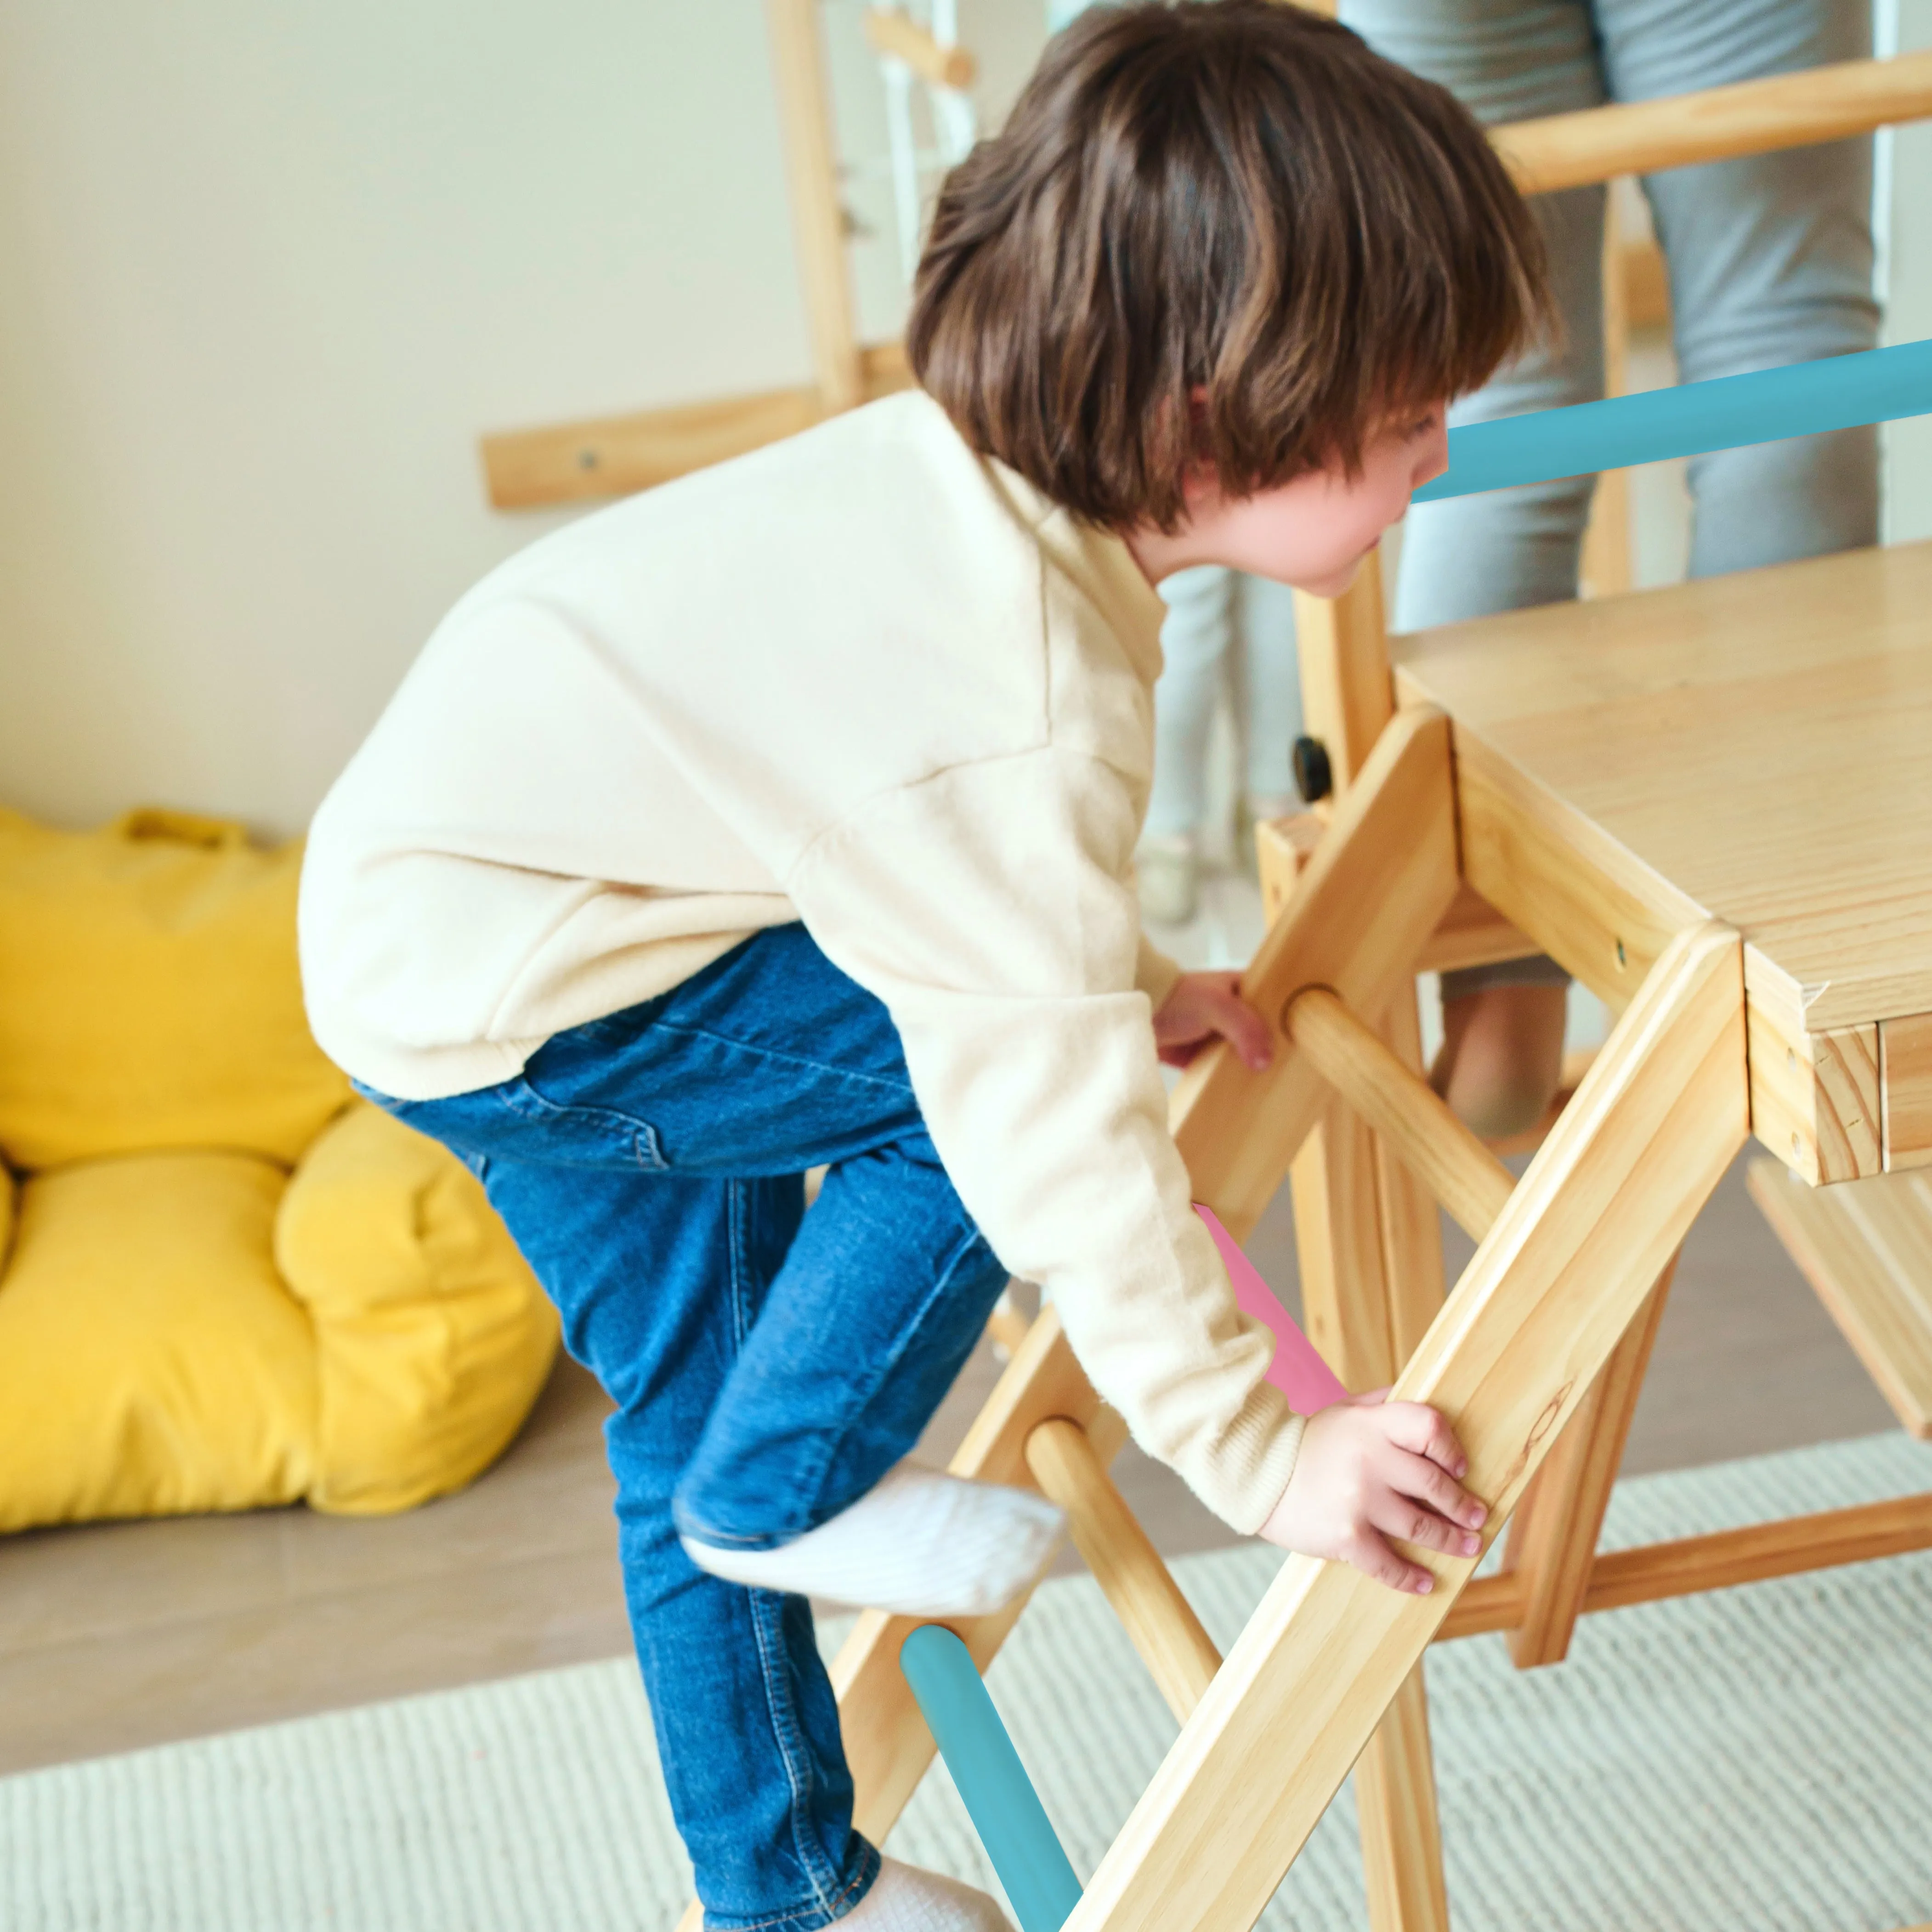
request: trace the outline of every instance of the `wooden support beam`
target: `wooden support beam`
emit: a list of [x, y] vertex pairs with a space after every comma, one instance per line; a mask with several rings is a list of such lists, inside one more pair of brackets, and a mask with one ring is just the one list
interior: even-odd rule
[[[1932, 1550], [1932, 1492], [1598, 1555], [1592, 1564], [1581, 1608], [1587, 1614]], [[1507, 1571], [1476, 1579], [1466, 1586], [1436, 1634], [1438, 1641], [1516, 1628], [1523, 1618], [1527, 1591], [1522, 1576]]]
[[1447, 1105], [1328, 988], [1313, 986], [1295, 995], [1285, 1012], [1285, 1028], [1296, 1045], [1361, 1118], [1400, 1154], [1454, 1220], [1478, 1241], [1486, 1234], [1514, 1191], [1514, 1178]]
[[1588, 1613], [1932, 1549], [1932, 1494], [1924, 1494], [1608, 1553], [1597, 1557], [1582, 1607]]
[[928, 28], [898, 8], [870, 6], [863, 14], [863, 28], [868, 43], [877, 53], [901, 60], [917, 77], [932, 86], [960, 90], [971, 87], [977, 76], [977, 62], [970, 52], [962, 46], [941, 44]]
[[[480, 450], [489, 500], [494, 508], [508, 510], [627, 495], [757, 449], [824, 421], [828, 412], [815, 384], [749, 395], [484, 436]], [[901, 344], [864, 346], [858, 351], [862, 400], [871, 401], [912, 386], [913, 379]]]
[[844, 222], [821, 41], [819, 0], [766, 0], [772, 55], [792, 206], [801, 286], [803, 291], [819, 405], [827, 415], [852, 408], [865, 398], [845, 250]]
[[[1455, 895], [1458, 881], [1447, 719], [1426, 708], [1402, 712], [1383, 734], [1358, 782], [1344, 799], [1286, 912], [1268, 932], [1242, 982], [1246, 997], [1276, 1022], [1288, 1000], [1308, 984], [1328, 984], [1360, 1010], [1382, 1012], [1412, 981], [1414, 958]], [[1256, 1074], [1219, 1046], [1199, 1055], [1185, 1072], [1171, 1104], [1174, 1132], [1200, 1198], [1240, 1240], [1268, 1204], [1328, 1097], [1319, 1075], [1282, 1035], [1270, 1068]]]
[[1676, 1265], [1674, 1256], [1553, 1448], [1510, 1527], [1506, 1560], [1523, 1586], [1520, 1613], [1509, 1637], [1511, 1658], [1520, 1670], [1561, 1662], [1564, 1658], [1586, 1597], [1598, 1541]]
[[1932, 1166], [1932, 1015], [1919, 1014], [1888, 1019], [1880, 1023], [1882, 1081], [1883, 1162], [1888, 1172]]
[[1804, 1186], [1800, 1176], [1774, 1160], [1754, 1160], [1747, 1178], [1750, 1192], [1786, 1250], [1801, 1270], [1906, 1430], [1921, 1440], [1932, 1440], [1932, 1175], [1906, 1172], [1820, 1188]]
[[[1735, 932], [1706, 926], [1675, 941], [1621, 1020], [1611, 1040], [1396, 1384], [1394, 1396], [1437, 1406], [1456, 1428], [1472, 1462], [1468, 1486], [1490, 1502], [1497, 1529], [1748, 1132], [1741, 945]], [[1066, 1923], [1069, 1932], [1162, 1932], [1181, 1924], [1204, 1932], [1247, 1932], [1443, 1618], [1474, 1562], [1414, 1552], [1438, 1580], [1432, 1595], [1396, 1594], [1345, 1565], [1289, 1558]]]
[[1704, 162], [1825, 142], [1932, 115], [1932, 51], [1829, 64], [1696, 92], [1546, 117], [1491, 129], [1491, 137], [1522, 189], [1532, 194]]
[[1040, 1490], [1066, 1512], [1072, 1538], [1178, 1720], [1186, 1720], [1221, 1664], [1220, 1654], [1142, 1526], [1114, 1486], [1082, 1427], [1064, 1418], [1054, 1418], [1037, 1425], [1026, 1438], [1025, 1460]]

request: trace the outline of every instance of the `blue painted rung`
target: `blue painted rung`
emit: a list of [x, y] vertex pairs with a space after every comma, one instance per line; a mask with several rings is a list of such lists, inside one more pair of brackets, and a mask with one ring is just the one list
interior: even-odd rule
[[1082, 1887], [965, 1644], [950, 1630], [931, 1624], [913, 1630], [901, 1648], [902, 1667], [1020, 1924], [1021, 1932], [1058, 1932], [1082, 1895]]
[[1418, 502], [1579, 476], [1932, 412], [1932, 340], [1837, 357], [1455, 428], [1449, 434], [1449, 467], [1444, 475], [1414, 493]]

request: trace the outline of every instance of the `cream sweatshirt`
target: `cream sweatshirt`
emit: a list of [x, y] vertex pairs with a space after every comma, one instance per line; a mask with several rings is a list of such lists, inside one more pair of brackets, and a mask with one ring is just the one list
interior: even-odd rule
[[932, 1138], [956, 1190], [1004, 1266], [1052, 1294], [1076, 1357], [1140, 1442], [1237, 1529], [1258, 1529], [1288, 1481], [1302, 1428], [1266, 1376], [1273, 1338], [1239, 1312], [1170, 1135], [1150, 1020], [1178, 970], [1140, 940], [1131, 860], [1148, 790], [1162, 604], [1122, 542], [1077, 523], [1006, 468], [975, 454], [931, 399], [915, 392], [884, 400], [765, 450], [623, 502], [539, 541], [485, 577], [443, 620], [314, 821], [301, 890], [300, 946], [310, 1019], [323, 1049], [364, 1083], [400, 1098], [434, 1098], [510, 1081], [549, 1036], [665, 992], [757, 929], [800, 920], [829, 958], [889, 1009]]

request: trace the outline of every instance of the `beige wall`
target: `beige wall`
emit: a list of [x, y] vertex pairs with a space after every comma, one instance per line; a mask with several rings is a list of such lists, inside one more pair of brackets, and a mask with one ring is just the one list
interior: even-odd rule
[[485, 508], [474, 454], [478, 430], [802, 379], [807, 368], [758, 0], [578, 0], [562, 7], [444, 1], [8, 0], [0, 18], [0, 799], [70, 822], [155, 797], [290, 828], [302, 821], [445, 606], [484, 569], [546, 526]]
[[[478, 431], [804, 380], [808, 364], [790, 251], [760, 0], [406, 0], [8, 1], [0, 9], [0, 800], [77, 824], [148, 799], [242, 815], [275, 830], [300, 825], [444, 608], [478, 574], [556, 520], [490, 513], [476, 468]], [[1899, 145], [1895, 334], [1932, 334], [1932, 130]], [[1039, 45], [1040, 0], [966, 0], [997, 113]], [[878, 95], [857, 42], [855, 0], [828, 0], [843, 137], [853, 152], [877, 147]], [[1932, 425], [1892, 435], [1895, 534], [1932, 533]], [[873, 333], [892, 327], [898, 297], [882, 241], [860, 249], [861, 310]], [[1906, 44], [1932, 43], [1932, 0], [1903, 0]], [[881, 190], [854, 196], [862, 219], [884, 216]]]

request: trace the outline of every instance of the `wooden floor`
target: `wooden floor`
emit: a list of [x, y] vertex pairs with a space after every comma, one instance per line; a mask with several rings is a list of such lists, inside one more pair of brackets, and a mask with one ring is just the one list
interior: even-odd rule
[[[562, 1364], [521, 1438], [499, 1466], [466, 1492], [396, 1519], [332, 1520], [302, 1510], [51, 1531], [0, 1540], [0, 1773], [628, 1651], [600, 1430], [606, 1403], [586, 1374]], [[1745, 1196], [1742, 1163], [1726, 1180], [1690, 1240], [1632, 1436], [1628, 1467], [1639, 1471], [1683, 1466], [1870, 1432], [1891, 1426], [1892, 1416]], [[1220, 1546], [1233, 1539], [1168, 1471], [1128, 1449], [1115, 1473], [1160, 1546], [1169, 1555]], [[975, 1411], [998, 1369], [983, 1344], [930, 1431], [922, 1453], [942, 1460]], [[1285, 1191], [1250, 1246], [1269, 1281], [1292, 1300], [1293, 1232]], [[1452, 1270], [1468, 1250], [1455, 1235]]]

